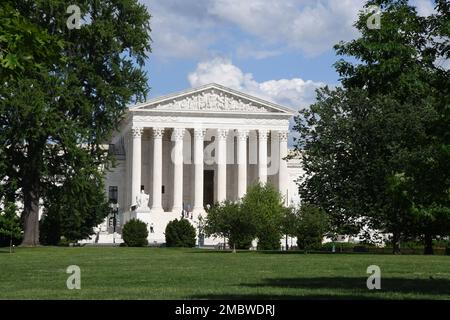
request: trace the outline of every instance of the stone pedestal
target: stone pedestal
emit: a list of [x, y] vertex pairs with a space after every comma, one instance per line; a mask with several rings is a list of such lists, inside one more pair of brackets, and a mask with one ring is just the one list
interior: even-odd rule
[[138, 210], [131, 211], [130, 214], [130, 219], [136, 219], [140, 220], [149, 225], [151, 222], [151, 213], [150, 209], [136, 209]]

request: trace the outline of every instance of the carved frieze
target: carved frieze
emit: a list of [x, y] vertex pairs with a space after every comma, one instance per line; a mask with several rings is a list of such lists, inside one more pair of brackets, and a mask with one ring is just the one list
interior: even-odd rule
[[211, 89], [211, 90], [203, 91], [179, 98], [176, 98], [170, 101], [159, 104], [156, 106], [155, 110], [166, 110], [189, 111], [220, 111], [243, 112], [248, 112], [265, 113], [270, 112], [268, 109], [249, 100], [242, 99], [223, 92]]

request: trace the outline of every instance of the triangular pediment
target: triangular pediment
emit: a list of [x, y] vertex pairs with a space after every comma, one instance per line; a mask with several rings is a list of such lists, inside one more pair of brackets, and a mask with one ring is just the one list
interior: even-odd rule
[[150, 110], [159, 111], [196, 112], [220, 112], [243, 113], [279, 113], [293, 115], [293, 110], [246, 94], [217, 84], [210, 84], [205, 86], [200, 87], [154, 99], [136, 106], [129, 109], [132, 111]]

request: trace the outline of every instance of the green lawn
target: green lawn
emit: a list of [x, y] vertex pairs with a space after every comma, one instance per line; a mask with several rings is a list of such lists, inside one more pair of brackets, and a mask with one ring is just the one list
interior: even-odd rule
[[[450, 256], [422, 256], [404, 255], [400, 256], [356, 254], [320, 254], [245, 252], [236, 253], [191, 249], [121, 248], [67, 248], [41, 247], [32, 249], [18, 248], [15, 253], [9, 254], [7, 248], [0, 248], [0, 299], [222, 299], [305, 299], [329, 298], [360, 299], [450, 299]], [[366, 285], [366, 268], [373, 263], [381, 268], [381, 290], [367, 290]], [[67, 290], [66, 285], [68, 265], [78, 265], [81, 269], [81, 290]]]

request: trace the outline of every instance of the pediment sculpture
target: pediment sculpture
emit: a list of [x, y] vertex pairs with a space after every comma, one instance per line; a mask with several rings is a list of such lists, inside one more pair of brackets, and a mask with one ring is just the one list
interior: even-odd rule
[[258, 112], [270, 112], [265, 107], [259, 106], [253, 102], [248, 100], [239, 98], [223, 92], [211, 90], [198, 93], [175, 99], [171, 101], [163, 103], [157, 105], [156, 110], [186, 110], [193, 111], [197, 110], [202, 111], [227, 111]]

